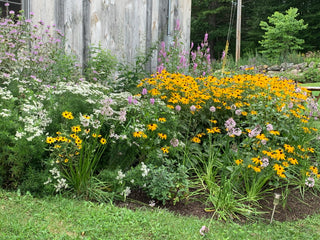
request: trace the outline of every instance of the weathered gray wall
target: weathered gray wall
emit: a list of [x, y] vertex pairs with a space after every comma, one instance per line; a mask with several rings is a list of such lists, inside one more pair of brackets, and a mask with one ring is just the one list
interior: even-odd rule
[[[81, 61], [86, 59], [88, 52], [88, 46], [101, 44], [102, 47], [110, 49], [112, 53], [116, 55], [120, 61], [129, 62], [133, 62], [135, 58], [138, 54], [144, 54], [157, 40], [164, 40], [169, 41], [175, 27], [178, 18], [181, 25], [183, 41], [188, 48], [190, 41], [191, 0], [45, 0], [30, 0], [30, 10], [35, 13], [35, 19], [42, 20], [47, 24], [54, 24], [65, 33], [66, 41], [66, 49], [78, 55]], [[157, 64], [156, 59], [156, 54], [147, 67], [154, 70]]]

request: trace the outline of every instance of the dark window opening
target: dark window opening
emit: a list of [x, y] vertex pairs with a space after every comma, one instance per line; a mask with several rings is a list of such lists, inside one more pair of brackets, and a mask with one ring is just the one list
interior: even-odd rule
[[0, 14], [1, 18], [6, 18], [10, 16], [10, 12], [13, 11], [14, 11], [14, 15], [20, 14], [19, 13], [19, 11], [23, 9], [22, 6], [22, 0], [0, 0]]

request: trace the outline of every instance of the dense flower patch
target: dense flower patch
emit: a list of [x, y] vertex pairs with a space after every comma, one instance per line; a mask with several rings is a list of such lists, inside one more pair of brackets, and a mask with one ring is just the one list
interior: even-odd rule
[[[174, 74], [164, 71], [142, 81], [138, 86], [149, 93], [145, 97], [158, 98], [165, 102], [168, 108], [175, 110], [179, 116], [180, 126], [185, 126], [177, 130], [183, 134], [187, 134], [186, 139], [193, 144], [198, 144], [198, 148], [203, 152], [212, 150], [216, 152], [214, 163], [219, 180], [224, 174], [229, 175], [236, 171], [239, 175], [237, 180], [247, 182], [249, 175], [251, 180], [263, 178], [264, 184], [270, 181], [275, 186], [279, 186], [279, 180], [285, 180], [284, 183], [303, 185], [314, 185], [309, 183], [319, 178], [316, 155], [312, 140], [316, 140], [319, 130], [312, 125], [313, 120], [318, 117], [318, 112], [314, 111], [316, 103], [310, 98], [307, 90], [298, 86], [291, 80], [281, 80], [276, 77], [268, 77], [264, 75], [237, 75], [220, 78], [212, 76], [195, 78], [178, 73]], [[200, 152], [193, 152], [189, 149], [190, 159]], [[223, 172], [227, 167], [231, 172]], [[208, 156], [206, 161], [210, 160]], [[260, 190], [264, 187], [260, 186]], [[240, 192], [244, 192], [243, 188]]]
[[[0, 22], [0, 86], [0, 153], [0, 182], [1, 186], [20, 187], [24, 191], [31, 189], [35, 192], [58, 192], [69, 191], [85, 198], [106, 201], [112, 198], [126, 199], [135, 188], [141, 190], [154, 200], [152, 204], [169, 202], [174, 203], [198, 194], [208, 203], [208, 211], [218, 212], [222, 218], [233, 217], [235, 213], [250, 215], [255, 211], [254, 206], [264, 193], [291, 186], [317, 189], [319, 185], [319, 135], [316, 121], [319, 115], [317, 105], [306, 89], [297, 86], [294, 81], [259, 75], [226, 75], [218, 77], [213, 75], [206, 33], [203, 43], [194, 51], [180, 53], [178, 37], [173, 46], [165, 47], [163, 42], [160, 48], [158, 73], [140, 81], [137, 87], [130, 92], [121, 91], [115, 94], [112, 89], [122, 89], [116, 80], [113, 87], [102, 83], [102, 76], [96, 70], [103, 68], [96, 57], [86, 72], [86, 78], [92, 78], [91, 70], [100, 78], [86, 79], [82, 76], [74, 59], [64, 54], [60, 47], [61, 32], [40, 22], [35, 24], [19, 15], [17, 22], [7, 19]], [[106, 63], [114, 61], [101, 52], [102, 61]], [[136, 74], [130, 81], [137, 84]], [[191, 193], [190, 186], [197, 191]], [[188, 53], [191, 59], [187, 61]]]

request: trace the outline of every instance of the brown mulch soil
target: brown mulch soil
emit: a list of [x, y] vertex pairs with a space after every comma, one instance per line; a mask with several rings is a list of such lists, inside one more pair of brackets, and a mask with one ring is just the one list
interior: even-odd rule
[[[274, 215], [274, 221], [291, 221], [301, 219], [313, 214], [320, 213], [320, 193], [316, 194], [310, 191], [305, 192], [303, 199], [299, 191], [300, 190], [292, 189], [285, 201], [282, 200], [276, 208]], [[163, 205], [161, 202], [157, 204], [152, 208], [164, 208], [179, 215], [188, 216], [195, 216], [201, 218], [211, 218], [214, 212], [208, 212], [204, 210], [208, 207], [199, 201], [194, 201], [190, 200], [186, 202], [179, 202], [174, 205], [170, 204]], [[130, 198], [125, 202], [117, 202], [116, 205], [120, 207], [124, 207], [135, 210], [136, 209], [145, 207], [152, 209], [149, 205], [150, 199], [142, 191], [135, 191], [130, 194]], [[269, 195], [259, 202], [261, 207], [258, 211], [266, 212], [257, 217], [269, 223], [271, 217], [273, 206], [273, 195]], [[245, 223], [247, 220], [240, 216], [241, 223]]]

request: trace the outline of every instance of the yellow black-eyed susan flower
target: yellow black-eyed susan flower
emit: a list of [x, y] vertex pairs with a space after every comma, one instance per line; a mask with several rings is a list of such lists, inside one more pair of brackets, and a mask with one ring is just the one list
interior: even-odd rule
[[157, 127], [157, 124], [151, 123], [153, 124], [149, 124], [147, 127], [149, 128], [147, 129], [153, 131], [157, 129], [158, 125]]
[[101, 138], [100, 141], [100, 143], [104, 145], [105, 143], [106, 145], [106, 141], [107, 142], [105, 138]]

